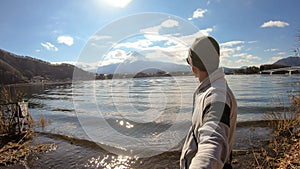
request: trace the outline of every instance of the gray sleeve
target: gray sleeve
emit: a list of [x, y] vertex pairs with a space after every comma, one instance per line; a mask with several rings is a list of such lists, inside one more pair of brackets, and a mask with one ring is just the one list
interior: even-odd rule
[[214, 169], [223, 168], [223, 166], [230, 153], [229, 150], [229, 146], [228, 139], [229, 141], [230, 123], [230, 107], [226, 103], [218, 102], [214, 102], [216, 103], [208, 104], [205, 108], [203, 112], [203, 125], [197, 129], [198, 133], [197, 138], [198, 136], [198, 150], [190, 165], [190, 169], [212, 168]]

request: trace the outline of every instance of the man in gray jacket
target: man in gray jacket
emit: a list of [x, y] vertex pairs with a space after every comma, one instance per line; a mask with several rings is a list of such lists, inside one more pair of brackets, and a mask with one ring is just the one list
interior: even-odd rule
[[209, 36], [205, 36], [196, 39], [190, 48], [187, 60], [194, 74], [199, 80], [200, 84], [194, 93], [193, 104], [193, 108], [192, 125], [189, 131], [182, 149], [180, 161], [180, 168], [183, 169], [205, 169], [209, 168], [214, 169], [231, 168], [231, 155], [233, 144], [233, 140], [236, 127], [237, 110], [237, 106], [235, 98], [227, 83], [223, 69], [219, 67], [220, 48], [216, 40]]

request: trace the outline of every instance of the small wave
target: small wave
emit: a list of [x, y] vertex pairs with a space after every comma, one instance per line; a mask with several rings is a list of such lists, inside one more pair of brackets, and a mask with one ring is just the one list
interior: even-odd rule
[[172, 123], [164, 122], [145, 122], [145, 123], [133, 121], [129, 119], [125, 118], [108, 118], [110, 119], [105, 119], [111, 127], [115, 129], [117, 131], [123, 134], [131, 137], [140, 138], [148, 136], [152, 136], [157, 135], [167, 130], [173, 125]]
[[114, 147], [106, 144], [98, 143], [94, 142], [90, 140], [78, 138], [72, 137], [65, 135], [53, 133], [44, 132], [36, 131], [34, 132], [36, 133], [50, 138], [62, 140], [69, 142], [71, 144], [79, 145], [80, 146], [92, 148], [102, 152], [110, 153], [106, 151], [108, 149], [106, 148], [113, 149], [118, 149], [118, 151], [124, 151], [124, 149], [122, 148]]
[[75, 112], [75, 110], [73, 109], [57, 108], [50, 110], [53, 111], [69, 112]]
[[[70, 144], [72, 144], [83, 147], [92, 149], [100, 152], [104, 154], [110, 154], [121, 155], [132, 156], [132, 152], [122, 147], [110, 145], [102, 143], [95, 142], [90, 140], [78, 138], [73, 137], [64, 135], [62, 134], [52, 133], [36, 131], [34, 132], [40, 135], [45, 136], [52, 139], [62, 140], [66, 141]], [[155, 156], [164, 156], [167, 154], [176, 154], [180, 153], [181, 149], [181, 146], [182, 142], [175, 147], [171, 149], [170, 150], [157, 155]], [[134, 155], [134, 156], [138, 158], [138, 157]]]

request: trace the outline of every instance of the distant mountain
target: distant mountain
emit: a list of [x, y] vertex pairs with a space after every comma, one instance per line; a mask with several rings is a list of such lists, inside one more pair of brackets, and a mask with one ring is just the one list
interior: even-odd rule
[[188, 67], [187, 65], [183, 65], [165, 62], [154, 61], [148, 60], [142, 55], [137, 52], [129, 52], [127, 55], [128, 59], [121, 63], [112, 64], [100, 67], [97, 71], [97, 73], [102, 74], [136, 74], [140, 72], [147, 73], [156, 73], [161, 71], [168, 72], [185, 72], [189, 71]]
[[277, 65], [292, 66], [300, 66], [300, 57], [287, 57], [289, 58], [284, 58], [279, 60], [274, 63], [273, 64], [273, 65]]
[[148, 73], [156, 73], [160, 71], [171, 72], [177, 72], [181, 71], [185, 72], [189, 70], [188, 69], [187, 66], [183, 65], [176, 64], [163, 62], [153, 61], [134, 61], [132, 62], [127, 62], [109, 65], [100, 67], [97, 72], [97, 73], [102, 74], [135, 74], [139, 72]]
[[81, 75], [82, 78], [92, 77], [92, 73], [87, 72], [81, 69], [69, 64], [62, 64], [54, 65], [48, 62], [47, 62], [27, 56], [19, 56], [9, 52], [0, 49], [0, 85], [4, 84], [23, 83], [28, 83], [37, 80], [61, 81], [72, 80], [74, 71], [75, 69], [77, 74]]

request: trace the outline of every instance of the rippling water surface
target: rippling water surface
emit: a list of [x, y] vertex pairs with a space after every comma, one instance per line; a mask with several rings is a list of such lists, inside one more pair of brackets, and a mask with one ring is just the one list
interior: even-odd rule
[[[180, 76], [176, 77], [147, 78], [121, 79], [78, 82], [67, 85], [61, 85], [43, 88], [42, 92], [34, 92], [29, 101], [31, 106], [30, 111], [37, 121], [42, 113], [49, 122], [43, 132], [59, 134], [90, 141], [95, 142], [106, 152], [117, 154], [121, 154], [125, 157], [129, 157], [131, 161], [139, 161], [131, 158], [149, 158], [165, 152], [180, 151], [180, 144], [184, 138], [190, 125], [192, 100], [192, 95], [198, 84], [195, 78], [188, 76]], [[273, 76], [265, 75], [227, 75], [226, 78], [237, 99], [239, 112], [238, 113], [238, 122], [264, 120], [264, 113], [278, 111], [286, 111], [290, 103], [289, 95], [294, 94], [299, 91], [299, 86], [300, 76], [285, 76], [277, 75]], [[97, 157], [95, 155], [89, 160], [96, 165]], [[106, 157], [104, 152], [101, 161], [109, 160], [110, 156]]]

